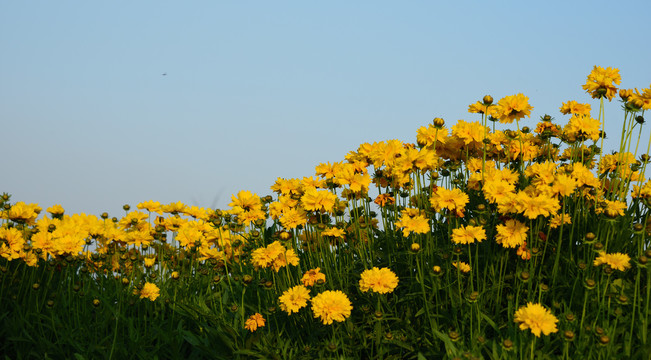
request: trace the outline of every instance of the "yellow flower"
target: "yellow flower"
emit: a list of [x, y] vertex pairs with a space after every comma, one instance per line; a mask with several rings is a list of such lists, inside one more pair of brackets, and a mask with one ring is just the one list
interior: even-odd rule
[[403, 227], [403, 236], [405, 237], [409, 236], [412, 231], [416, 233], [426, 233], [431, 231], [431, 227], [428, 219], [417, 209], [411, 209], [409, 208], [402, 211], [401, 217], [399, 221], [395, 222], [396, 227]]
[[156, 257], [145, 257], [144, 260], [144, 266], [147, 268], [152, 268], [156, 261]]
[[621, 82], [621, 77], [619, 74], [619, 69], [609, 67], [605, 69], [595, 65], [591, 73], [588, 75], [586, 83], [582, 86], [585, 91], [591, 94], [592, 98], [598, 99], [605, 96], [609, 101], [617, 94], [617, 89], [613, 84], [619, 85]]
[[464, 262], [459, 261], [455, 261], [451, 264], [456, 268], [458, 268], [461, 272], [466, 273], [470, 272], [471, 270], [471, 269], [470, 265]]
[[484, 185], [482, 189], [484, 193], [485, 198], [489, 201], [493, 203], [498, 203], [505, 199], [509, 196], [514, 195], [515, 186], [504, 180], [494, 180], [486, 180]]
[[473, 144], [475, 146], [480, 146], [488, 129], [486, 126], [482, 126], [480, 122], [473, 122], [469, 123], [463, 120], [458, 120], [456, 124], [452, 128], [452, 135], [463, 141], [467, 145]]
[[273, 261], [272, 266], [277, 273], [282, 267], [289, 265], [297, 266], [299, 262], [299, 258], [293, 249], [289, 249], [281, 254]]
[[54, 240], [54, 250], [53, 248], [55, 254], [64, 256], [68, 255], [72, 255], [80, 253], [85, 245], [85, 240], [82, 234], [76, 233], [69, 234], [64, 234]]
[[322, 236], [329, 236], [337, 238], [344, 238], [345, 236], [345, 230], [336, 227], [332, 227], [332, 228], [327, 229], [322, 232]]
[[189, 222], [181, 225], [178, 229], [176, 239], [182, 247], [188, 248], [196, 245], [197, 242], [203, 242], [205, 238], [204, 231], [193, 222]]
[[361, 274], [361, 278], [359, 282], [360, 289], [362, 292], [366, 292], [370, 290], [382, 294], [391, 293], [398, 286], [398, 278], [394, 272], [387, 268], [380, 268], [374, 267], [371, 269], [366, 270]]
[[242, 212], [256, 210], [260, 210], [262, 206], [261, 200], [257, 195], [252, 193], [249, 191], [241, 191], [236, 196], [232, 195], [231, 199], [232, 201], [229, 205], [234, 211], [238, 212]]
[[528, 102], [529, 98], [521, 93], [505, 97], [500, 99], [496, 107], [497, 117], [501, 123], [511, 123], [515, 120], [518, 120], [530, 115], [533, 108]]
[[314, 178], [316, 177], [313, 176], [309, 177], [303, 177], [303, 178], [300, 183], [302, 189], [313, 188], [324, 188], [326, 187], [326, 183], [324, 179]]
[[25, 240], [23, 237], [22, 232], [14, 228], [0, 227], [0, 255], [8, 260], [16, 259], [20, 257], [23, 250], [23, 246], [25, 245]]
[[576, 162], [572, 164], [572, 172], [571, 176], [577, 180], [577, 187], [585, 186], [595, 188], [601, 188], [601, 181], [595, 177], [592, 171], [581, 162]]
[[417, 131], [417, 143], [423, 147], [427, 147], [432, 146], [436, 144], [441, 144], [445, 142], [448, 132], [446, 128], [438, 128], [433, 125], [434, 124], [430, 124], [426, 127], [420, 127]]
[[558, 227], [564, 224], [571, 224], [571, 215], [567, 214], [560, 213], [560, 214], [555, 215], [550, 219], [549, 226], [553, 229]]
[[523, 306], [515, 312], [514, 322], [519, 323], [519, 328], [522, 330], [530, 329], [533, 334], [537, 337], [540, 337], [541, 332], [545, 335], [549, 335], [550, 333], [554, 333], [558, 331], [556, 324], [558, 320], [552, 313], [541, 305], [529, 302], [526, 306]]
[[57, 204], [46, 209], [46, 211], [54, 216], [59, 216], [64, 214], [64, 209], [61, 205]]
[[576, 188], [578, 183], [575, 179], [568, 175], [564, 174], [556, 174], [552, 186], [552, 192], [556, 195], [565, 196], [569, 196], [573, 193]]
[[439, 186], [430, 198], [430, 203], [434, 208], [438, 212], [445, 208], [451, 211], [455, 211], [459, 214], [463, 214], [466, 205], [469, 201], [468, 195], [458, 188], [454, 188], [450, 190]]
[[384, 207], [388, 205], [392, 205], [395, 204], [395, 198], [390, 195], [391, 194], [386, 193], [378, 195], [374, 201], [374, 203], [381, 207]]
[[580, 141], [584, 141], [588, 139], [595, 141], [599, 140], [600, 128], [601, 124], [598, 119], [594, 119], [588, 115], [573, 115], [563, 129], [565, 136], [569, 138], [573, 138]]
[[251, 225], [249, 224], [252, 222], [254, 222], [258, 220], [264, 220], [266, 217], [266, 213], [261, 209], [254, 209], [242, 212], [241, 212], [237, 214], [237, 220], [239, 224]]
[[320, 280], [325, 283], [326, 279], [325, 274], [321, 273], [319, 267], [317, 267], [306, 272], [301, 279], [301, 281], [304, 285], [305, 286], [312, 286]]
[[335, 204], [335, 200], [338, 199], [336, 195], [327, 190], [318, 190], [315, 188], [307, 188], [301, 199], [304, 209], [310, 211], [315, 211], [328, 212], [332, 210]]
[[118, 221], [118, 225], [122, 230], [137, 229], [142, 229], [148, 225], [148, 221], [149, 215], [146, 213], [138, 211], [132, 211], [126, 215]]
[[339, 185], [348, 185], [350, 190], [351, 191], [356, 193], [361, 192], [367, 192], [371, 181], [370, 175], [366, 171], [366, 169], [361, 169], [355, 164], [346, 163], [338, 168], [334, 181]]
[[531, 183], [537, 186], [545, 184], [549, 184], [554, 181], [554, 177], [556, 170], [557, 165], [553, 162], [549, 161], [545, 161], [544, 163], [534, 163], [529, 166], [525, 169], [525, 176], [531, 178]]
[[643, 110], [651, 110], [651, 87], [644, 89], [642, 93], [639, 92], [636, 87], [634, 94], [632, 92], [630, 97], [629, 102], [633, 104], [634, 106]]
[[342, 166], [342, 162], [336, 162], [332, 164], [331, 165], [328, 161], [327, 163], [322, 163], [315, 167], [316, 175], [317, 175], [326, 179], [330, 179], [334, 177], [338, 170], [338, 168]]
[[159, 289], [156, 285], [152, 283], [146, 282], [143, 287], [140, 291], [140, 298], [147, 298], [151, 301], [155, 301], [159, 296]]
[[370, 150], [369, 154], [369, 158], [373, 164], [376, 169], [381, 167], [383, 165], [388, 166], [392, 166], [397, 158], [401, 156], [404, 151], [403, 143], [398, 140], [394, 139], [392, 140], [384, 141], [377, 143], [373, 143]]
[[314, 318], [320, 318], [324, 325], [328, 325], [333, 323], [333, 321], [342, 322], [351, 315], [352, 305], [346, 294], [339, 290], [334, 291], [328, 290], [315, 296], [311, 301], [312, 305], [311, 308], [314, 314]]
[[572, 100], [562, 104], [559, 111], [563, 114], [584, 115], [590, 115], [591, 108], [591, 104], [582, 104]]
[[213, 211], [211, 209], [207, 209], [202, 207], [201, 208], [196, 206], [191, 206], [186, 208], [184, 212], [185, 215], [190, 216], [196, 219], [207, 220], [209, 219], [210, 215]]
[[599, 266], [603, 264], [607, 264], [613, 269], [623, 271], [631, 267], [630, 262], [630, 258], [628, 254], [618, 253], [608, 254], [604, 251], [600, 251], [598, 257], [594, 261], [594, 266]]
[[469, 104], [468, 111], [470, 113], [475, 113], [484, 114], [489, 112], [489, 110], [488, 110], [490, 106], [489, 104], [485, 104], [479, 101], [477, 101], [477, 102], [470, 105]]
[[33, 225], [41, 210], [41, 208], [36, 204], [27, 204], [21, 201], [14, 204], [6, 213], [6, 217], [4, 217], [16, 222], [25, 223], [31, 225]]
[[138, 204], [137, 203], [137, 208], [142, 210], [143, 209], [147, 210], [147, 211], [161, 214], [162, 212], [161, 203], [157, 201], [150, 200], [148, 201], [142, 202]]
[[496, 237], [496, 242], [504, 247], [513, 248], [523, 245], [527, 237], [527, 231], [530, 229], [525, 225], [516, 220], [510, 219], [503, 224], [505, 225], [499, 224], [496, 227], [497, 234]]
[[285, 250], [284, 246], [281, 245], [279, 241], [276, 241], [266, 247], [259, 248], [254, 250], [251, 254], [253, 264], [260, 267], [264, 268], [270, 266], [276, 258], [280, 256]]
[[519, 192], [516, 196], [520, 210], [528, 219], [535, 219], [540, 215], [547, 217], [556, 213], [560, 208], [559, 201], [544, 195], [532, 196], [529, 195], [524, 192]]
[[298, 285], [291, 288], [287, 290], [279, 297], [280, 305], [281, 310], [286, 311], [290, 316], [293, 312], [297, 312], [303, 307], [307, 306], [307, 302], [310, 298], [309, 291], [306, 287], [302, 285]]
[[244, 328], [252, 332], [256, 331], [259, 327], [264, 327], [265, 325], [265, 321], [266, 321], [262, 315], [258, 313], [254, 313], [256, 314], [250, 316], [245, 322]]
[[184, 212], [186, 208], [186, 205], [179, 201], [178, 202], [165, 205], [161, 206], [160, 210], [163, 212], [173, 214], [175, 215]]
[[480, 226], [463, 226], [463, 225], [459, 228], [453, 229], [451, 240], [456, 244], [470, 244], [476, 242], [474, 241], [480, 242], [486, 239], [486, 234], [484, 229]]
[[[280, 218], [280, 222], [282, 226], [286, 229], [293, 229], [300, 225], [306, 224], [307, 220], [307, 213], [301, 208], [288, 208], [282, 211], [282, 215]], [[278, 204], [277, 202], [273, 204]]]
[[299, 262], [299, 258], [293, 249], [287, 250], [279, 241], [275, 241], [266, 247], [255, 249], [251, 254], [253, 265], [264, 268], [272, 266], [277, 273], [280, 268], [289, 264], [296, 266]]

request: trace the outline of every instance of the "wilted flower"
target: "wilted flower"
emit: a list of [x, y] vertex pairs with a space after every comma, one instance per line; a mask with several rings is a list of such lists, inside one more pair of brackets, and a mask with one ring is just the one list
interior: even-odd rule
[[250, 316], [245, 322], [244, 328], [252, 332], [256, 331], [259, 327], [264, 327], [265, 325], [265, 321], [266, 321], [263, 316], [259, 313], [255, 313], [255, 314]]
[[302, 282], [304, 286], [312, 286], [320, 280], [325, 283], [326, 279], [325, 274], [321, 273], [319, 267], [317, 267], [317, 268], [309, 270], [305, 273], [301, 279], [301, 283]]

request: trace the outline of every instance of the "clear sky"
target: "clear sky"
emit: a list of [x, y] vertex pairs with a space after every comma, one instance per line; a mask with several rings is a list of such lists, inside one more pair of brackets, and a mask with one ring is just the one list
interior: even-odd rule
[[[591, 102], [595, 118], [598, 106], [581, 88], [594, 65], [619, 67], [623, 88], [646, 88], [651, 82], [651, 2], [647, 1], [341, 1], [6, 1], [0, 1], [0, 109], [2, 156], [0, 191], [13, 194], [12, 200], [38, 204], [45, 208], [59, 203], [70, 213], [122, 215], [121, 206], [149, 200], [225, 208], [236, 191], [250, 190], [263, 197], [277, 178], [312, 176], [318, 163], [339, 161], [361, 143], [393, 139], [415, 142], [416, 129], [441, 116], [450, 127], [457, 119], [478, 120], [477, 114], [467, 114], [467, 106], [489, 93], [496, 99], [521, 92], [530, 98], [534, 113], [522, 124], [532, 126], [547, 112], [563, 125], [568, 119], [558, 111], [563, 101]], [[623, 116], [616, 100], [607, 106], [607, 134], [617, 139]]]

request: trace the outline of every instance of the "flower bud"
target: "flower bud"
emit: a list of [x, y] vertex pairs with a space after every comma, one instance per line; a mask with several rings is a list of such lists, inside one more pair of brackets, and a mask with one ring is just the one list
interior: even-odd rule
[[565, 330], [563, 334], [565, 340], [568, 341], [573, 341], [575, 338], [575, 334], [574, 332], [570, 330]]
[[591, 279], [586, 279], [584, 282], [584, 287], [585, 285], [586, 289], [591, 290], [595, 288], [596, 286], [596, 284], [595, 280]]
[[585, 238], [584, 242], [588, 244], [595, 242], [596, 236], [594, 233], [590, 232], [589, 232], [585, 235], [584, 240]]
[[473, 303], [477, 301], [479, 296], [479, 293], [476, 291], [474, 291], [470, 293], [467, 298], [468, 302]]
[[455, 330], [450, 330], [448, 333], [449, 338], [454, 342], [455, 342], [460, 339], [460, 333]]
[[443, 275], [443, 271], [441, 267], [437, 265], [433, 267], [433, 271], [434, 275], [438, 277], [439, 276]]
[[501, 344], [504, 349], [508, 351], [512, 350], [514, 345], [513, 341], [509, 339], [504, 339]]
[[601, 335], [600, 337], [599, 335], [599, 343], [602, 345], [607, 345], [610, 341], [610, 340], [609, 336], [605, 335]]
[[482, 100], [484, 105], [490, 105], [492, 104], [494, 100], [492, 96], [488, 95], [485, 95]]

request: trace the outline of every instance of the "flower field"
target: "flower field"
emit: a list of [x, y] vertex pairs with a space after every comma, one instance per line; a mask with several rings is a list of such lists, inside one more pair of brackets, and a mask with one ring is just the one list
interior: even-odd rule
[[[307, 359], [329, 358], [374, 359], [612, 359], [651, 359], [651, 264], [651, 184], [646, 177], [651, 141], [641, 138], [645, 110], [651, 109], [651, 89], [620, 89], [619, 69], [594, 67], [582, 88], [599, 103], [599, 108], [572, 100], [561, 104], [557, 119], [547, 114], [534, 123], [528, 97], [519, 93], [496, 101], [489, 95], [468, 107], [468, 120], [459, 120], [448, 126], [440, 117], [417, 130], [415, 144], [392, 140], [362, 144], [339, 162], [318, 164], [314, 173], [301, 179], [278, 178], [264, 197], [245, 190], [233, 195], [228, 209], [206, 209], [178, 203], [162, 204], [152, 200], [125, 207], [123, 216], [68, 214], [58, 204], [46, 209], [12, 199], [6, 192], [0, 200], [0, 353], [11, 359], [124, 359], [128, 358]], [[619, 148], [602, 151], [605, 121], [622, 124]], [[606, 106], [622, 107], [621, 118], [605, 119]]]

